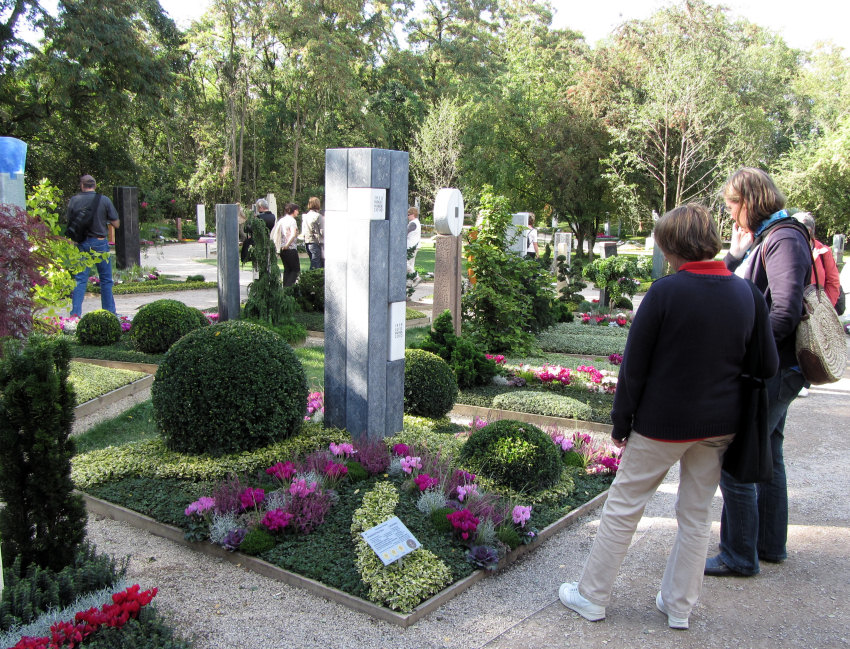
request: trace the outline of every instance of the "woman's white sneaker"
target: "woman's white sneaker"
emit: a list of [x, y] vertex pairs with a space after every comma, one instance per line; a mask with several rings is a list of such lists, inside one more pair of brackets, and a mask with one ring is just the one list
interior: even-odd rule
[[687, 617], [684, 618], [676, 617], [671, 614], [667, 611], [660, 591], [656, 595], [656, 605], [659, 611], [666, 615], [668, 619], [668, 626], [673, 629], [687, 630], [689, 627], [689, 621]]
[[577, 581], [570, 583], [563, 583], [559, 589], [559, 597], [564, 606], [576, 612], [589, 621], [599, 621], [604, 619], [606, 615], [606, 611], [605, 607], [591, 603], [579, 593]]

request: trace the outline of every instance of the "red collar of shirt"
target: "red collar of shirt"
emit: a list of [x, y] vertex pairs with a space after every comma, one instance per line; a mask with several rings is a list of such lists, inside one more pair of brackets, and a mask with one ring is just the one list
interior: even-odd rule
[[679, 272], [684, 271], [690, 272], [695, 274], [728, 276], [732, 274], [726, 267], [725, 263], [722, 261], [711, 260], [709, 261], [687, 262], [679, 267]]

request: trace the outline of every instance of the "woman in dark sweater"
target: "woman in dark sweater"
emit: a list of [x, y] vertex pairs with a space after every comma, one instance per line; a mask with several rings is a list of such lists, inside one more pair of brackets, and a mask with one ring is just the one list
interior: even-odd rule
[[715, 576], [750, 576], [759, 573], [759, 561], [782, 562], [786, 557], [788, 502], [783, 452], [784, 428], [788, 407], [806, 383], [797, 364], [795, 349], [796, 329], [802, 315], [803, 291], [809, 280], [812, 268], [812, 259], [807, 230], [784, 211], [785, 199], [768, 174], [756, 168], [741, 168], [728, 179], [723, 190], [723, 196], [734, 223], [731, 249], [725, 260], [726, 266], [737, 275], [749, 279], [764, 293], [769, 309], [770, 322], [780, 361], [778, 373], [768, 381], [768, 424], [773, 462], [773, 479], [763, 484], [741, 484], [724, 471], [720, 483], [724, 499], [720, 535], [720, 553], [705, 562], [705, 574]]
[[699, 597], [710, 528], [710, 505], [719, 481], [723, 454], [739, 426], [742, 404], [740, 381], [746, 349], [759, 322], [764, 364], [761, 374], [766, 377], [776, 373], [779, 359], [769, 331], [766, 302], [721, 262], [712, 261], [721, 248], [719, 233], [706, 207], [689, 203], [666, 214], [655, 224], [655, 239], [675, 273], [655, 282], [645, 296], [631, 326], [620, 371], [612, 414], [614, 443], [624, 449], [617, 476], [610, 489], [596, 538], [579, 582], [562, 584], [559, 595], [563, 604], [591, 621], [604, 619], [614, 581], [645, 506], [675, 462], [680, 462], [681, 472], [676, 506], [678, 530], [656, 600], [657, 608], [667, 615], [670, 628], [687, 628], [689, 613]]

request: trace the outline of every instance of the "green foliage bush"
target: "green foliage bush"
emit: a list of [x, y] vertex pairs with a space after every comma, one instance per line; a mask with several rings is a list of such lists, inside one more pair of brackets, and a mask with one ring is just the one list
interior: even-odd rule
[[75, 395], [68, 381], [70, 353], [66, 340], [32, 335], [26, 345], [14, 340], [6, 344], [0, 366], [0, 500], [6, 505], [0, 509], [0, 536], [3, 557], [14, 557], [20, 554], [24, 569], [32, 563], [58, 571], [72, 563], [80, 544], [85, 538], [86, 512], [81, 497], [74, 493], [71, 477], [71, 459], [74, 453], [74, 443], [70, 436], [74, 417]]
[[146, 606], [141, 610], [138, 619], [130, 619], [122, 628], [103, 627], [85, 641], [85, 649], [192, 649], [193, 644], [179, 637], [175, 632], [159, 615], [156, 609], [150, 606]]
[[571, 397], [550, 392], [516, 390], [498, 395], [492, 399], [492, 407], [507, 410], [523, 412], [548, 416], [589, 420], [592, 410], [590, 406]]
[[488, 384], [497, 371], [495, 362], [486, 358], [486, 354], [466, 338], [455, 336], [452, 318], [450, 310], [446, 310], [435, 319], [433, 327], [419, 343], [413, 344], [410, 348], [422, 349], [437, 355], [448, 362], [454, 372], [459, 387], [463, 388]]
[[284, 326], [294, 324], [295, 301], [291, 294], [283, 287], [280, 269], [278, 265], [278, 255], [269, 237], [269, 230], [260, 219], [253, 215], [248, 217], [245, 225], [246, 231], [251, 234], [254, 242], [252, 249], [252, 261], [258, 274], [258, 278], [249, 285], [248, 298], [244, 307], [244, 314], [246, 318], [267, 323], [274, 326]]
[[293, 287], [293, 295], [296, 301], [303, 311], [310, 312], [324, 312], [325, 301], [324, 268], [318, 268], [304, 271], [300, 273], [297, 281]]
[[108, 392], [143, 378], [148, 375], [143, 372], [109, 368], [87, 363], [71, 362], [69, 366], [70, 371], [69, 380], [74, 388], [76, 404], [80, 404], [100, 396]]
[[188, 333], [209, 324], [208, 320], [199, 310], [172, 299], [160, 299], [143, 306], [134, 317], [129, 335], [138, 350], [147, 353], [162, 353], [169, 349], [175, 342]]
[[606, 290], [609, 300], [609, 304], [614, 304], [621, 296], [633, 296], [639, 287], [641, 279], [647, 279], [651, 271], [651, 259], [632, 256], [618, 255], [607, 258], [597, 258], [583, 269], [584, 276], [595, 284], [597, 288]]
[[461, 450], [459, 459], [462, 465], [489, 478], [518, 490], [540, 490], [551, 486], [557, 482], [561, 473], [560, 455], [550, 437], [536, 426], [513, 420], [500, 420], [473, 432]]
[[628, 333], [628, 328], [601, 326], [577, 323], [562, 323], [552, 327], [538, 335], [537, 341], [542, 350], [551, 352], [603, 356], [607, 356], [615, 352], [623, 354]]
[[118, 562], [108, 555], [97, 553], [93, 545], [84, 542], [76, 550], [72, 563], [57, 571], [31, 564], [25, 569], [20, 555], [11, 557], [4, 554], [4, 587], [0, 601], [0, 632], [12, 627], [28, 624], [50, 609], [61, 609], [70, 605], [81, 595], [113, 585], [126, 574], [128, 559]]
[[456, 511], [449, 507], [441, 507], [431, 512], [431, 522], [438, 531], [449, 533], [452, 531], [453, 527], [448, 517], [448, 515]]
[[353, 460], [349, 460], [344, 463], [348, 470], [347, 476], [350, 481], [357, 482], [367, 479], [369, 477], [369, 473], [361, 463]]
[[406, 413], [434, 418], [443, 417], [454, 405], [458, 390], [457, 381], [449, 365], [437, 355], [421, 350], [409, 350], [405, 350], [404, 392], [404, 409]]
[[272, 549], [276, 544], [275, 538], [271, 533], [264, 529], [255, 527], [247, 532], [242, 542], [239, 546], [239, 551], [249, 555], [256, 556], [268, 551]]
[[195, 275], [188, 275], [185, 281], [188, 282], [204, 282], [205, 280], [204, 276], [199, 274]]
[[622, 296], [613, 301], [613, 307], [618, 309], [633, 310], [633, 304], [631, 300], [624, 296]]
[[512, 550], [519, 546], [521, 544], [521, 540], [519, 534], [513, 525], [506, 524], [499, 526], [496, 530], [496, 535], [499, 541], [506, 545]]
[[155, 420], [169, 448], [188, 453], [209, 453], [215, 455], [257, 448], [291, 436], [299, 430], [305, 412], [308, 390], [304, 371], [291, 347], [279, 336], [255, 324], [231, 321], [193, 331], [172, 346], [158, 369], [152, 391]]
[[120, 321], [116, 315], [103, 309], [99, 309], [85, 314], [81, 317], [76, 330], [77, 337], [82, 344], [100, 346], [112, 345], [120, 339], [122, 331]]

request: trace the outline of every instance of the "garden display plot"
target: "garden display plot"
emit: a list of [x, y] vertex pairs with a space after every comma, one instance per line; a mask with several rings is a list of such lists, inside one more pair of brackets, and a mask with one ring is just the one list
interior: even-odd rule
[[153, 375], [157, 366], [134, 363], [77, 359], [70, 363], [69, 381], [74, 387], [77, 405], [74, 412], [77, 418], [85, 417], [103, 407], [121, 400], [149, 387], [153, 381]]
[[[450, 423], [407, 417], [405, 431], [386, 443], [353, 445], [344, 432], [306, 424], [300, 434], [267, 448], [220, 457], [188, 456], [168, 451], [159, 439], [90, 451], [75, 458], [73, 474], [77, 486], [98, 500], [89, 500], [89, 510], [130, 522], [167, 538], [211, 539], [191, 543], [194, 548], [220, 556], [396, 624], [409, 625], [484, 576], [478, 567], [502, 568], [572, 520], [582, 505], [597, 506], [612, 477], [602, 464], [593, 464], [597, 473], [586, 473], [592, 459], [579, 453], [584, 437], [553, 437], [548, 440], [560, 466], [557, 483], [535, 493], [525, 493], [458, 470], [446, 460], [464, 446], [468, 432]], [[372, 551], [356, 543], [360, 532], [394, 515], [400, 518], [424, 548], [405, 558], [401, 567], [384, 568]], [[452, 504], [448, 514], [433, 514], [445, 504]], [[482, 539], [501, 550], [486, 551]], [[436, 481], [445, 492], [436, 496]], [[231, 554], [226, 548], [239, 548], [239, 554]]]

